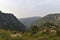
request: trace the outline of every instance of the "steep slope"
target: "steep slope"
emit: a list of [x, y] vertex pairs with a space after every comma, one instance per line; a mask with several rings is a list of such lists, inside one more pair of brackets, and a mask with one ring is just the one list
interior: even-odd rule
[[60, 14], [58, 13], [54, 14], [50, 14], [41, 18], [41, 19], [34, 24], [35, 25], [40, 26], [47, 22], [54, 23], [56, 25], [60, 26]]
[[41, 18], [42, 17], [30, 17], [26, 18], [22, 18], [18, 20], [20, 21], [27, 26], [29, 26], [33, 24], [35, 23], [33, 22], [35, 22]]
[[14, 15], [9, 13], [8, 15], [8, 13], [4, 13], [0, 11], [0, 29], [11, 30], [21, 31], [25, 31], [25, 26], [19, 21], [17, 19]]

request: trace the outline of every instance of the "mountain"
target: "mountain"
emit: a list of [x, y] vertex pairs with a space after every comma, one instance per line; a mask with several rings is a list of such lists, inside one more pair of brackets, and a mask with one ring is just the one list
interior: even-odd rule
[[19, 21], [18, 20], [13, 14], [9, 13], [4, 13], [0, 11], [0, 29], [8, 30], [12, 30], [21, 31], [25, 31], [26, 29], [24, 25]]
[[39, 19], [34, 25], [40, 26], [47, 22], [60, 26], [60, 13], [57, 13], [53, 14], [49, 14]]
[[23, 18], [19, 19], [23, 24], [29, 27], [30, 26], [35, 23], [35, 22], [41, 18], [42, 17], [30, 17], [26, 18]]

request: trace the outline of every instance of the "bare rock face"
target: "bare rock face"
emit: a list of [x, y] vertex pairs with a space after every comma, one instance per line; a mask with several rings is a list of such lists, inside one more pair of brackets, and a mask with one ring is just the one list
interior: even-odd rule
[[35, 25], [40, 26], [47, 22], [60, 26], [60, 13], [56, 13], [54, 14], [49, 14], [43, 17], [36, 22]]
[[18, 20], [13, 14], [8, 13], [4, 13], [0, 11], [0, 29], [8, 30], [12, 30], [21, 31], [25, 31], [26, 29], [24, 25], [19, 21]]

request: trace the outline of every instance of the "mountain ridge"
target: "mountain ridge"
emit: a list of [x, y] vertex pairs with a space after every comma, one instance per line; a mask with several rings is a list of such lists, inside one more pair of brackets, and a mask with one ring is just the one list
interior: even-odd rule
[[13, 14], [9, 13], [4, 13], [0, 11], [0, 29], [8, 30], [12, 30], [21, 31], [25, 31], [26, 30], [24, 25], [19, 21], [18, 20]]
[[42, 17], [38, 16], [36, 17], [30, 17], [18, 19], [19, 20], [24, 24], [27, 26], [31, 26], [33, 24]]
[[34, 25], [40, 26], [45, 23], [48, 22], [52, 23], [56, 25], [59, 25], [60, 27], [60, 14], [58, 13], [54, 14], [49, 14], [39, 19]]

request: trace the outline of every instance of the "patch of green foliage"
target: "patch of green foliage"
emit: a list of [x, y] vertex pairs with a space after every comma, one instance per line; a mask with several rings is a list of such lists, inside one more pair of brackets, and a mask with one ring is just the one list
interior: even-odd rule
[[[33, 28], [23, 33], [22, 32], [16, 32], [16, 31], [4, 31], [4, 30], [0, 30], [0, 40], [60, 40], [60, 27], [53, 24], [50, 24], [50, 23], [46, 23], [42, 25], [41, 27], [34, 26], [32, 27]], [[16, 36], [11, 37], [12, 35], [16, 35]], [[19, 34], [19, 35], [16, 35], [16, 34]], [[18, 36], [21, 35], [21, 36]]]

